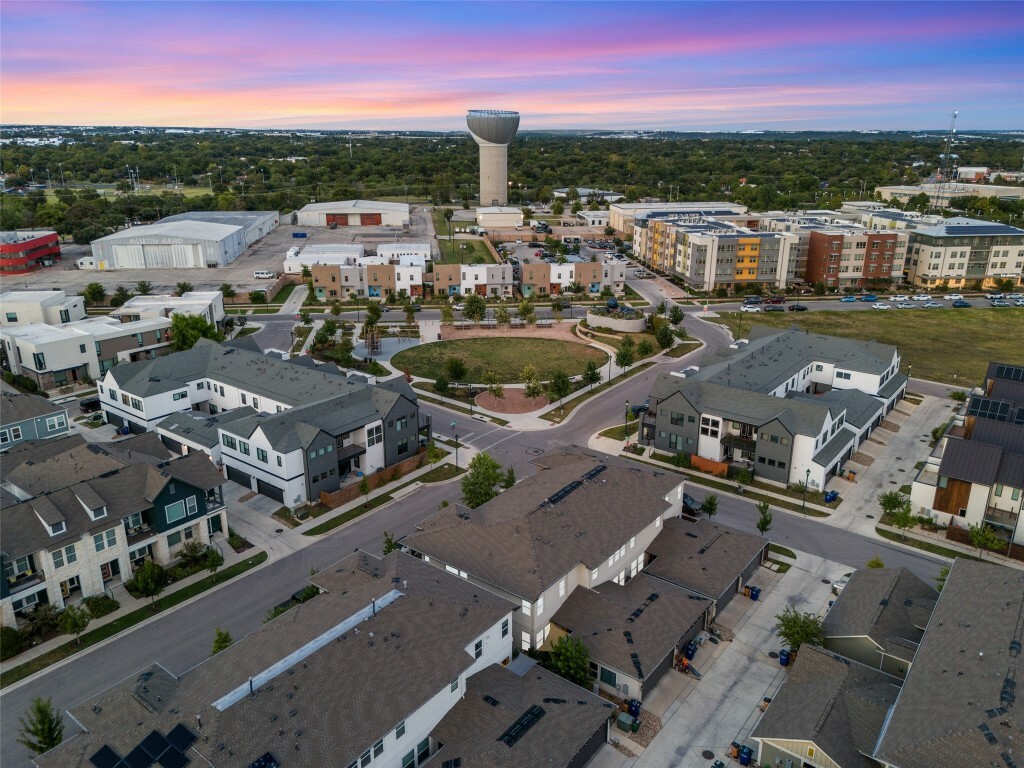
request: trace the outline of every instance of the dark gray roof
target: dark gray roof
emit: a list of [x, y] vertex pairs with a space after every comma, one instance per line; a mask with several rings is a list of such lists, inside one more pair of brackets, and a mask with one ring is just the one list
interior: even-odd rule
[[833, 404], [775, 397], [771, 395], [736, 388], [725, 383], [715, 383], [665, 374], [661, 374], [657, 378], [651, 392], [651, 398], [661, 403], [677, 392], [698, 412], [716, 415], [728, 420], [743, 422], [760, 426], [777, 419], [791, 434], [818, 436], [830, 412], [838, 414], [839, 408]]
[[124, 462], [108, 453], [102, 446], [90, 444], [76, 438], [63, 438], [46, 442], [51, 443], [54, 450], [44, 451], [35, 450], [10, 452], [4, 459], [4, 481], [20, 489], [30, 496], [34, 496], [68, 486], [80, 481], [90, 479], [110, 471], [124, 467]]
[[145, 432], [102, 445], [105, 451], [127, 463], [142, 461], [155, 464], [166, 461], [177, 455], [170, 452], [155, 433]]
[[877, 764], [867, 756], [872, 754], [887, 713], [896, 699], [899, 689], [896, 680], [880, 672], [814, 646], [802, 645], [786, 680], [751, 733], [753, 739], [810, 741], [841, 768], [877, 768]]
[[263, 350], [252, 335], [249, 335], [226, 340], [222, 342], [222, 346], [243, 350], [259, 354], [263, 354]]
[[[499, 665], [492, 665], [469, 678], [465, 695], [435, 728], [431, 735], [444, 746], [430, 759], [429, 766], [441, 766], [446, 761], [461, 758], [461, 768], [565, 768], [609, 718], [618, 712], [610, 702], [538, 666], [521, 676]], [[528, 710], [535, 706], [542, 708], [545, 715], [510, 747], [498, 739]], [[496, 704], [485, 701], [486, 695]]]
[[717, 599], [736, 584], [741, 573], [754, 560], [760, 560], [769, 543], [767, 539], [703, 519], [693, 522], [679, 518], [664, 521], [662, 531], [648, 547], [647, 552], [655, 558], [645, 569], [646, 573], [701, 594]]
[[813, 461], [819, 465], [827, 468], [829, 464], [844, 452], [850, 446], [855, 445], [856, 433], [851, 429], [844, 426], [814, 455]]
[[220, 442], [218, 428], [254, 416], [258, 412], [249, 405], [213, 415], [191, 411], [175, 413], [162, 420], [157, 427], [158, 431], [166, 431], [172, 439], [179, 439], [206, 447], [211, 448]]
[[48, 416], [66, 411], [65, 407], [56, 405], [41, 396], [3, 391], [0, 395], [0, 425], [6, 426], [42, 416]]
[[904, 568], [894, 569], [862, 569], [855, 572], [830, 609], [824, 621], [823, 628], [827, 643], [829, 638], [852, 637], [869, 637], [886, 653], [910, 661], [921, 639], [938, 595], [935, 589]]
[[1010, 363], [990, 362], [986, 374], [986, 396], [998, 399], [1011, 401], [1018, 404], [1024, 404], [1024, 378], [1012, 378], [1020, 375], [1020, 371], [1024, 368], [1024, 364], [1019, 362], [1015, 364]]
[[970, 440], [974, 443], [982, 443], [999, 446], [1005, 451], [1013, 454], [1024, 455], [1024, 425], [997, 421], [980, 417], [975, 419], [970, 431]]
[[879, 397], [887, 399], [893, 395], [908, 383], [909, 378], [906, 374], [898, 373], [892, 376], [879, 390]]
[[853, 389], [831, 389], [824, 393], [817, 395], [802, 392], [790, 391], [785, 398], [836, 406], [835, 410], [845, 411], [845, 422], [859, 429], [867, 425], [883, 411], [884, 406], [880, 400], [859, 390]]
[[[179, 722], [196, 729], [196, 714], [202, 718], [201, 737], [193, 747], [218, 768], [245, 768], [266, 752], [287, 757], [287, 768], [317, 768], [349, 765], [380, 738], [442, 691], [475, 663], [466, 646], [515, 609], [512, 604], [412, 557], [395, 551], [381, 559], [358, 552], [320, 572], [314, 581], [329, 591], [261, 626], [235, 644], [175, 679], [154, 666], [134, 675], [70, 711], [87, 730], [36, 760], [41, 767], [92, 768], [88, 758], [106, 743], [123, 756], [155, 729], [164, 734]], [[221, 712], [212, 704], [394, 590], [402, 595], [338, 638], [315, 650]], [[351, 726], [340, 727], [352, 717]]]
[[943, 452], [938, 475], [983, 485], [992, 485], [995, 481], [1003, 453], [1000, 447], [973, 441], [949, 437]]
[[621, 586], [611, 581], [602, 583], [593, 589], [577, 587], [550, 620], [568, 631], [587, 646], [591, 660], [621, 672], [642, 682], [672, 652], [679, 641], [713, 604], [711, 599], [674, 585], [642, 571]]
[[[1024, 743], [1024, 722], [1016, 708], [1015, 678], [1020, 669], [1024, 603], [1024, 572], [1013, 568], [957, 558], [952, 565], [926, 631], [875, 754], [876, 759], [900, 768], [961, 768], [965, 766], [1007, 766], [1019, 762], [1019, 745]], [[1010, 763], [1003, 755], [1013, 755]]]
[[[673, 507], [666, 497], [681, 481], [680, 476], [645, 468], [611, 457], [598, 458], [568, 451], [563, 455], [546, 455], [540, 459], [551, 467], [516, 485], [473, 511], [457, 506], [421, 523], [418, 531], [406, 537], [402, 543], [414, 550], [454, 566], [491, 585], [532, 602], [551, 585], [581, 563], [592, 569], [599, 566], [631, 538]], [[583, 481], [581, 486], [553, 505], [545, 500], [575, 481]], [[607, 468], [591, 480], [582, 480], [587, 472], [602, 465]]]
[[300, 405], [322, 400], [331, 395], [359, 389], [367, 385], [319, 370], [303, 368], [278, 359], [242, 349], [227, 347], [202, 338], [192, 349], [149, 360], [115, 366], [109, 370], [119, 387], [140, 397], [178, 390], [193, 381], [209, 378], [236, 386], [257, 396], [264, 397], [292, 406]]

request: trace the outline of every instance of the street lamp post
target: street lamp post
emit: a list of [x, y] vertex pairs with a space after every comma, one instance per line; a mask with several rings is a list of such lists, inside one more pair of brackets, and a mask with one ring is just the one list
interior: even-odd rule
[[807, 490], [809, 482], [810, 469], [808, 468], [805, 474], [805, 481], [803, 489], [802, 512], [804, 514], [806, 514], [806, 500]]
[[459, 470], [458, 451], [459, 446], [458, 441], [458, 436], [456, 430], [456, 426], [457, 426], [455, 421], [451, 421], [450, 426], [452, 430], [455, 443], [455, 462], [456, 470]]
[[625, 404], [624, 425], [624, 435], [626, 444], [628, 444], [628, 422], [630, 410], [630, 403], [627, 399]]

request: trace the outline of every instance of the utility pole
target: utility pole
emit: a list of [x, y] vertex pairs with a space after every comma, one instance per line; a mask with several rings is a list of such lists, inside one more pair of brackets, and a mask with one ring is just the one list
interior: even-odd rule
[[455, 443], [455, 462], [456, 470], [460, 469], [459, 468], [458, 453], [459, 446], [458, 439], [458, 435], [456, 431], [456, 427], [457, 425], [455, 421], [451, 421], [450, 426], [452, 430]]

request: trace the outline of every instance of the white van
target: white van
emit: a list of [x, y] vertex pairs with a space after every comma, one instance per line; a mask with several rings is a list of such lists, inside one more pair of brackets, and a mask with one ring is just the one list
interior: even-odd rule
[[253, 273], [255, 279], [275, 279], [277, 275], [274, 271], [268, 270], [258, 270]]

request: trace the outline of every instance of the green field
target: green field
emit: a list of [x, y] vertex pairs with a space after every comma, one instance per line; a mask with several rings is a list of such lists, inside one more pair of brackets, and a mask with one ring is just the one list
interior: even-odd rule
[[549, 380], [558, 369], [572, 376], [582, 374], [587, 362], [593, 360], [599, 367], [607, 362], [607, 355], [599, 350], [579, 344], [552, 339], [508, 338], [496, 337], [445, 341], [421, 345], [401, 352], [391, 359], [391, 367], [433, 380], [443, 374], [445, 360], [450, 357], [462, 357], [469, 370], [464, 383], [481, 383], [486, 370], [494, 370], [503, 384], [519, 382], [519, 372], [528, 363], [536, 367], [540, 381]]
[[953, 310], [955, 309], [870, 311], [857, 312], [819, 311], [800, 313], [757, 314], [754, 318], [741, 313], [723, 312], [715, 322], [727, 325], [735, 336], [746, 336], [753, 324], [784, 328], [794, 326], [811, 332], [896, 345], [902, 357], [901, 373], [910, 373], [913, 377], [966, 386], [980, 384], [990, 361], [1024, 363], [1021, 341], [1024, 336], [1024, 308], [1014, 308]]

